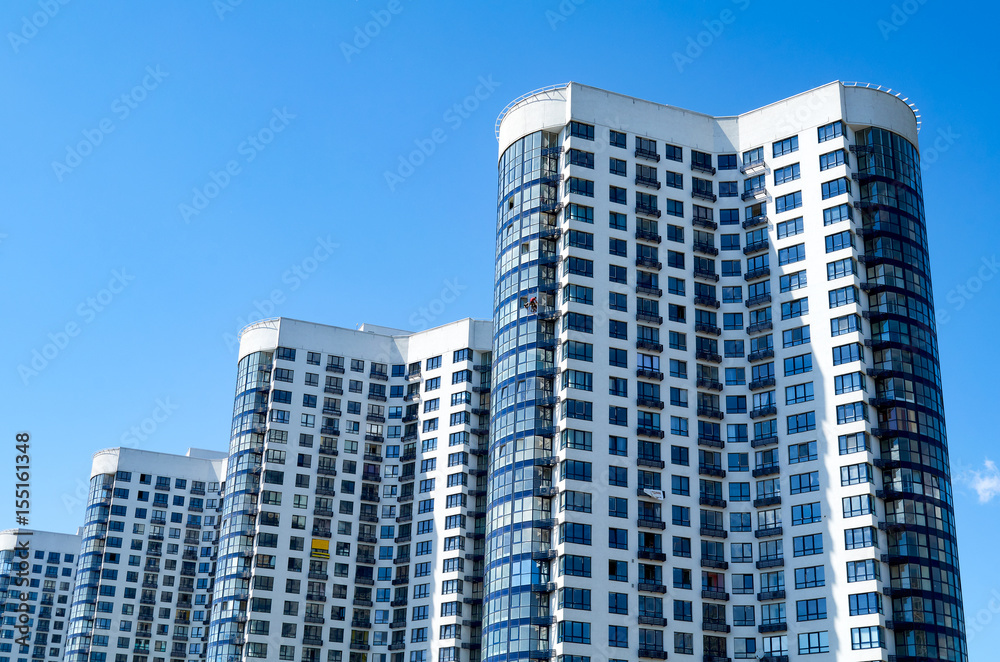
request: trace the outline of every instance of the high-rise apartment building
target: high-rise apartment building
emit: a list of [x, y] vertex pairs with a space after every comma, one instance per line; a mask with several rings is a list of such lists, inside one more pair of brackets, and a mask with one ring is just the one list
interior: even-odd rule
[[76, 562], [81, 542], [81, 536], [26, 529], [13, 529], [0, 532], [0, 640], [0, 662], [56, 661], [62, 660], [71, 598], [76, 574]]
[[478, 659], [485, 527], [486, 443], [488, 432], [492, 332], [490, 322], [465, 320], [417, 333], [366, 325], [354, 330], [278, 318], [251, 325], [242, 331], [208, 656], [212, 662], [255, 659], [312, 662], [471, 662]]
[[483, 641], [485, 662], [557, 658], [563, 662], [701, 657], [707, 662], [742, 659], [926, 660], [967, 660], [962, 604], [914, 111], [902, 99], [878, 89], [833, 83], [736, 117], [714, 117], [570, 83], [529, 94], [509, 105], [498, 121], [499, 168], [491, 434], [487, 508]]
[[197, 662], [205, 659], [221, 503], [221, 481], [225, 475], [226, 453], [191, 449], [185, 456], [115, 447], [94, 455], [83, 528], [70, 613], [64, 659], [68, 662]]

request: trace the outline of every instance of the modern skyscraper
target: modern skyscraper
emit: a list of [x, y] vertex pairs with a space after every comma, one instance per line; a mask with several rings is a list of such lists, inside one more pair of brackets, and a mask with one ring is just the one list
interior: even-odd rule
[[366, 325], [354, 330], [278, 318], [250, 325], [242, 333], [208, 658], [213, 662], [254, 659], [326, 662], [470, 662], [478, 659], [485, 524], [486, 438], [488, 434], [491, 323], [467, 319], [417, 333]]
[[26, 529], [13, 529], [0, 532], [0, 614], [3, 620], [0, 630], [0, 662], [36, 660], [55, 661], [62, 659], [69, 609], [76, 573], [76, 558], [80, 550], [81, 536]]
[[185, 456], [122, 448], [99, 451], [94, 456], [77, 569], [77, 579], [72, 599], [65, 656], [66, 662], [196, 662], [205, 658], [221, 505], [220, 489], [226, 463], [226, 453], [190, 449]]
[[707, 662], [830, 653], [838, 660], [967, 660], [967, 655], [914, 110], [900, 98], [879, 89], [832, 83], [736, 117], [714, 117], [572, 83], [531, 93], [511, 103], [498, 120], [499, 165], [492, 416], [487, 511], [483, 638], [485, 662], [558, 658], [564, 662], [702, 657]]

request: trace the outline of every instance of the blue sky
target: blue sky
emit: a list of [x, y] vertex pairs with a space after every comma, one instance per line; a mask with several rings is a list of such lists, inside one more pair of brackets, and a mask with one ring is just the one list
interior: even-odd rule
[[[0, 293], [3, 305], [3, 439], [26, 429], [34, 437], [32, 526], [70, 531], [80, 523], [82, 487], [94, 450], [122, 444], [173, 452], [192, 446], [226, 449], [237, 358], [232, 339], [244, 322], [274, 314], [350, 327], [365, 321], [415, 330], [465, 316], [490, 317], [496, 187], [494, 121], [508, 101], [537, 87], [571, 80], [720, 116], [743, 112], [835, 79], [867, 81], [903, 91], [921, 110], [924, 179], [972, 657], [999, 643], [1000, 575], [990, 554], [1000, 540], [995, 521], [1000, 480], [986, 414], [995, 406], [1000, 386], [982, 378], [1000, 366], [1000, 347], [983, 339], [998, 321], [1000, 225], [985, 193], [994, 189], [987, 165], [1000, 148], [997, 131], [987, 129], [985, 110], [997, 106], [995, 55], [990, 56], [998, 8], [985, 2], [964, 13], [936, 0], [828, 4], [799, 2], [603, 3], [592, 0], [432, 4], [401, 0], [279, 3], [200, 0], [166, 5], [13, 0], [0, 4], [0, 124], [5, 150], [0, 181]], [[14, 477], [5, 473], [0, 492], [9, 495]], [[3, 509], [0, 526], [14, 525], [11, 509]]]

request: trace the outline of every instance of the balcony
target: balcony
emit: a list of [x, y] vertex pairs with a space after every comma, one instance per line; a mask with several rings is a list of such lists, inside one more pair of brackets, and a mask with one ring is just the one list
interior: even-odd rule
[[750, 418], [753, 419], [776, 415], [777, 409], [775, 405], [767, 405], [769, 406], [764, 406], [753, 409], [750, 413]]
[[664, 584], [657, 582], [640, 581], [638, 583], [637, 590], [643, 592], [648, 592], [664, 594], [667, 592], [667, 588]]
[[779, 526], [772, 526], [774, 527], [760, 528], [755, 531], [755, 538], [761, 538], [779, 536], [783, 535], [783, 527]]
[[758, 601], [784, 600], [786, 597], [786, 593], [784, 589], [774, 589], [756, 593]]
[[765, 215], [758, 215], [745, 220], [742, 223], [742, 227], [745, 229], [750, 229], [768, 223], [768, 217]]
[[344, 374], [345, 370], [342, 365], [328, 364], [326, 366], [326, 371], [339, 374]]
[[313, 579], [325, 581], [329, 579], [329, 575], [324, 572], [312, 571], [308, 571], [308, 579]]
[[721, 508], [726, 508], [727, 503], [726, 500], [720, 498], [704, 496], [699, 496], [699, 505]]
[[[703, 306], [718, 309], [721, 305], [717, 298], [709, 296], [700, 296], [696, 295], [694, 298], [695, 305]], [[701, 325], [715, 330], [706, 332], [718, 335], [721, 333], [716, 325]], [[696, 324], [696, 329], [700, 325]]]
[[638, 620], [639, 625], [647, 625], [660, 627], [664, 627], [668, 624], [667, 619], [661, 616], [652, 615], [648, 615], [640, 613]]
[[654, 342], [647, 340], [636, 340], [636, 348], [659, 353], [663, 353], [663, 344]]
[[713, 281], [714, 282], [718, 282], [720, 278], [718, 274], [713, 271], [709, 271], [704, 269], [700, 269], [695, 266], [693, 274], [695, 278], [700, 278]]
[[667, 659], [667, 652], [661, 648], [638, 648], [638, 658], [649, 658], [663, 660]]
[[418, 391], [414, 391], [406, 394], [403, 399], [405, 402], [409, 402], [413, 401], [420, 400], [421, 396]]
[[321, 593], [307, 593], [306, 598], [308, 601], [321, 602], [325, 602], [327, 598], [326, 598], [325, 594]]
[[320, 455], [336, 456], [340, 454], [337, 449], [331, 446], [325, 445], [319, 445], [318, 451]]
[[730, 596], [728, 592], [712, 589], [703, 589], [701, 594], [703, 599], [709, 599], [723, 601], [728, 601]]
[[697, 227], [703, 228], [714, 231], [718, 229], [718, 225], [719, 224], [708, 218], [700, 217], [694, 217], [692, 220], [692, 226]]
[[725, 539], [728, 537], [728, 532], [724, 529], [720, 527], [713, 527], [701, 526], [699, 532], [701, 536]]
[[705, 242], [701, 242], [695, 241], [693, 244], [693, 250], [701, 253], [710, 255], [715, 256], [719, 254], [719, 250], [713, 245]]
[[661, 458], [650, 456], [639, 456], [637, 459], [637, 465], [639, 466], [660, 469], [665, 468], [665, 463]]
[[713, 631], [715, 632], [730, 633], [731, 627], [723, 621], [715, 620], [706, 620], [702, 622], [702, 627], [703, 631]]
[[743, 250], [744, 255], [750, 255], [756, 253], [769, 250], [769, 241], [767, 239], [747, 245]]
[[653, 324], [660, 325], [663, 323], [663, 317], [652, 313], [640, 311], [636, 313], [635, 317], [637, 321], [648, 322]]
[[406, 620], [394, 620], [389, 625], [390, 629], [397, 629], [406, 627]]
[[654, 428], [646, 427], [639, 427], [635, 430], [637, 435], [642, 436], [660, 439], [664, 438], [665, 434], [663, 430]]
[[778, 436], [768, 436], [755, 438], [751, 441], [751, 447], [758, 448], [776, 444], [778, 443]]
[[636, 293], [648, 295], [648, 296], [661, 297], [663, 293], [662, 289], [641, 285], [637, 285], [635, 289]]
[[787, 631], [787, 622], [775, 622], [771, 623], [761, 624], [758, 628], [758, 633], [770, 633]]
[[321, 435], [327, 435], [338, 436], [340, 433], [340, 429], [333, 427], [328, 426], [324, 427], [321, 427]]
[[715, 325], [708, 324], [702, 323], [695, 323], [695, 330], [697, 333], [701, 333], [709, 335], [721, 335], [721, 331], [719, 327]]
[[773, 558], [767, 558], [756, 561], [756, 568], [759, 569], [775, 568], [784, 566], [784, 561], [783, 557], [777, 557]]
[[638, 229], [635, 233], [635, 238], [638, 240], [647, 241], [658, 244], [662, 242], [662, 238], [659, 234], [644, 230]]
[[641, 204], [636, 204], [635, 209], [635, 213], [653, 217], [657, 218], [661, 218], [661, 211], [654, 206]]
[[324, 389], [324, 393], [331, 394], [339, 395], [343, 395], [343, 389], [339, 387], [325, 386]]
[[757, 280], [757, 279], [769, 277], [770, 275], [770, 271], [769, 267], [764, 267], [748, 271], [743, 277], [745, 281]]
[[745, 174], [758, 170], [766, 170], [767, 167], [765, 162], [762, 158], [746, 162], [740, 167], [740, 173]]
[[705, 447], [721, 449], [725, 447], [725, 442], [720, 437], [700, 436], [697, 439], [697, 444]]
[[634, 154], [635, 158], [640, 158], [656, 162], [660, 162], [660, 156], [655, 150], [651, 150], [636, 148]]
[[758, 508], [767, 507], [775, 505], [780, 505], [781, 501], [781, 497], [777, 494], [772, 496], [761, 497], [753, 500], [753, 507]]
[[710, 390], [723, 391], [723, 385], [720, 381], [701, 378], [696, 379], [696, 388], [704, 388]]
[[638, 552], [638, 558], [644, 560], [648, 560], [660, 562], [663, 562], [667, 560], [667, 555], [663, 552], [645, 548], [640, 548]]
[[697, 360], [718, 363], [722, 363], [722, 356], [717, 353], [705, 350], [697, 350], [695, 354]]
[[637, 405], [641, 407], [652, 408], [661, 410], [664, 409], [664, 402], [661, 400], [656, 400], [649, 398], [638, 397], [636, 401]]
[[771, 294], [763, 294], [749, 298], [745, 301], [745, 305], [747, 308], [751, 308], [771, 303], [772, 299]]
[[749, 382], [748, 388], [752, 391], [775, 386], [776, 382], [775, 377], [769, 377], [760, 379]]
[[761, 187], [752, 189], [746, 191], [741, 194], [741, 200], [746, 201], [766, 197], [768, 194], [766, 187]]
[[771, 464], [767, 465], [762, 465], [754, 468], [752, 472], [753, 478], [772, 475], [780, 473], [780, 466], [777, 464]]
[[709, 557], [702, 557], [700, 562], [701, 567], [714, 569], [727, 570], [729, 566], [728, 562], [720, 559]]
[[769, 348], [770, 349], [765, 349], [756, 351], [749, 354], [747, 358], [749, 362], [755, 362], [775, 357], [774, 356], [774, 350]]
[[661, 187], [661, 183], [657, 179], [648, 177], [639, 176], [637, 175], [634, 180], [636, 185], [638, 185], [656, 189], [659, 190]]
[[658, 519], [644, 518], [640, 517], [637, 521], [637, 526], [644, 528], [649, 528], [661, 530], [665, 530], [666, 526], [664, 521]]
[[636, 266], [639, 266], [653, 269], [658, 270], [662, 269], [662, 263], [651, 258], [643, 257], [637, 257], [635, 261]]
[[724, 420], [724, 413], [718, 409], [705, 406], [698, 406], [697, 411], [697, 416], [719, 420]]
[[703, 475], [724, 478], [726, 475], [726, 471], [719, 466], [715, 465], [711, 465], [699, 464], [699, 475]]
[[651, 379], [659, 381], [663, 381], [663, 373], [658, 371], [654, 371], [649, 369], [640, 368], [635, 371], [638, 378]]

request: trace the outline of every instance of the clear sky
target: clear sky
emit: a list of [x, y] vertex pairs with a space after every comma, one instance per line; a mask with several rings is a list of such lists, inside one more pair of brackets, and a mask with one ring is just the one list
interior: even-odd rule
[[[610, 3], [587, 0], [439, 3], [392, 0], [277, 3], [248, 0], [193, 0], [184, 3], [74, 2], [67, 0], [9, 0], [0, 4], [0, 128], [4, 144], [0, 181], [0, 270], [3, 433], [13, 465], [15, 432], [32, 433], [32, 527], [71, 531], [81, 522], [83, 489], [94, 450], [121, 445], [179, 453], [189, 446], [227, 448], [235, 372], [235, 334], [246, 321], [277, 315], [350, 327], [365, 321], [413, 330], [468, 316], [490, 318], [496, 185], [495, 116], [510, 100], [537, 87], [570, 80], [711, 114], [737, 114], [834, 80], [874, 82], [901, 91], [920, 108], [924, 179], [972, 660], [1000, 646], [1000, 573], [991, 552], [1000, 542], [996, 437], [987, 416], [1000, 398], [1000, 386], [984, 377], [1000, 369], [1000, 345], [991, 343], [1000, 314], [1000, 225], [988, 194], [997, 192], [988, 155], [1000, 152], [1000, 136], [987, 124], [997, 105], [996, 4], [921, 0], [830, 3], [735, 1]], [[12, 469], [0, 474], [0, 492], [12, 500], [0, 509], [0, 527], [13, 526]]]

